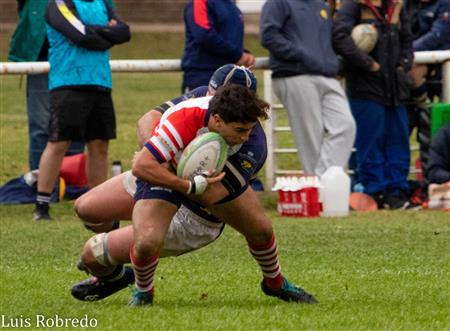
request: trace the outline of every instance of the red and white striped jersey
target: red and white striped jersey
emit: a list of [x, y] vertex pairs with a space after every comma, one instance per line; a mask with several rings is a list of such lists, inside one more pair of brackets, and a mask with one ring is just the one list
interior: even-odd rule
[[160, 163], [172, 161], [176, 164], [184, 148], [198, 135], [208, 131], [207, 127], [210, 115], [208, 111], [209, 101], [213, 97], [209, 96], [200, 98], [190, 99], [173, 106], [164, 113], [160, 121], [155, 128], [152, 137], [146, 142], [145, 146], [154, 156]]

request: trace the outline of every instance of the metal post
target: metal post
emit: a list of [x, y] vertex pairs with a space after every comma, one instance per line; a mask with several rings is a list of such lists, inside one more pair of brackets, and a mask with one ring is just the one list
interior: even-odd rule
[[442, 101], [445, 103], [450, 103], [450, 60], [447, 61], [442, 64]]
[[274, 146], [276, 146], [276, 138], [274, 130], [274, 126], [276, 122], [276, 111], [272, 108], [275, 103], [274, 103], [271, 74], [271, 70], [265, 70], [263, 74], [264, 80], [264, 98], [271, 106], [269, 117], [265, 122], [265, 130], [267, 142], [267, 159], [265, 165], [265, 173], [266, 185], [269, 189], [273, 187], [274, 183], [274, 167], [275, 169], [274, 161]]

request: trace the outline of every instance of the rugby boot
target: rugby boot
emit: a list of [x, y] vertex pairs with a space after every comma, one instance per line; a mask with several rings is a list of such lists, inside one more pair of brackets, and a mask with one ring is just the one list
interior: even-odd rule
[[273, 296], [285, 301], [290, 302], [302, 303], [311, 304], [317, 303], [317, 300], [310, 294], [305, 291], [301, 288], [296, 286], [288, 281], [284, 276], [281, 288], [275, 289], [269, 288], [266, 284], [264, 280], [261, 283], [261, 288], [264, 293], [269, 296]]
[[147, 305], [151, 305], [153, 301], [154, 292], [153, 289], [151, 291], [145, 292], [138, 291], [138, 289], [133, 287], [132, 292], [132, 297], [128, 304], [128, 306], [133, 307], [143, 306]]
[[71, 290], [72, 296], [77, 299], [83, 301], [97, 301], [105, 298], [125, 288], [129, 285], [134, 283], [134, 273], [132, 267], [125, 267], [124, 273], [122, 277], [116, 280], [105, 280], [94, 276], [79, 283], [74, 285]]

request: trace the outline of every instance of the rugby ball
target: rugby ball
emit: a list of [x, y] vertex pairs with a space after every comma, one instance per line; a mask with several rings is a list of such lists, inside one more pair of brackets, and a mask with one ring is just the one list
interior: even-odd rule
[[374, 49], [378, 39], [378, 34], [376, 29], [374, 25], [370, 24], [359, 24], [354, 27], [352, 31], [351, 36], [357, 47], [363, 51], [369, 53]]
[[189, 143], [182, 153], [177, 166], [177, 176], [187, 179], [191, 179], [195, 176], [206, 172], [210, 172], [215, 169], [214, 175], [219, 174], [222, 170], [226, 161], [228, 153], [228, 146], [223, 138], [219, 134], [212, 132], [207, 132], [197, 137]]

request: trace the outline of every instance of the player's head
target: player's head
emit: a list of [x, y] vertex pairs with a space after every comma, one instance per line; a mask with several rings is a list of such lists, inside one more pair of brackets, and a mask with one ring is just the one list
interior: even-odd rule
[[243, 66], [239, 66], [232, 64], [228, 64], [221, 67], [214, 72], [209, 82], [209, 90], [210, 94], [214, 94], [218, 87], [223, 86], [228, 84], [232, 84], [243, 85], [251, 90], [256, 92], [257, 86], [257, 81], [255, 76], [253, 72]]
[[225, 140], [231, 146], [243, 143], [248, 139], [251, 131], [259, 119], [267, 119], [268, 115], [267, 113], [270, 107], [268, 103], [258, 97], [256, 93], [242, 85], [232, 84], [228, 84], [218, 88], [215, 94], [211, 99], [209, 103], [209, 108], [211, 115], [211, 125], [210, 129], [220, 134]]

